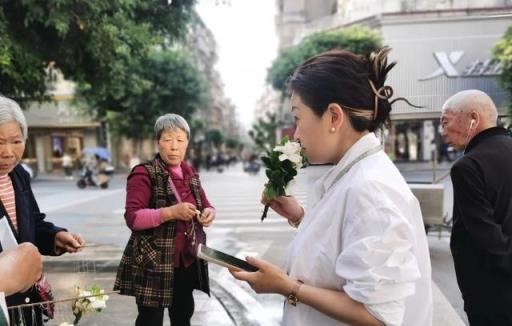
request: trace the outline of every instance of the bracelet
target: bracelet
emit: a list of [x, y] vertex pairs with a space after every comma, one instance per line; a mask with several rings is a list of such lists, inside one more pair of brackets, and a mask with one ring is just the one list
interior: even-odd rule
[[297, 295], [300, 288], [304, 283], [303, 281], [299, 280], [297, 280], [297, 282], [293, 288], [291, 292], [287, 297], [287, 301], [291, 306], [296, 307], [296, 306], [299, 301]]
[[304, 207], [301, 206], [302, 212], [302, 214], [295, 222], [288, 219], [288, 224], [294, 228], [298, 228], [303, 219], [305, 215], [305, 211]]

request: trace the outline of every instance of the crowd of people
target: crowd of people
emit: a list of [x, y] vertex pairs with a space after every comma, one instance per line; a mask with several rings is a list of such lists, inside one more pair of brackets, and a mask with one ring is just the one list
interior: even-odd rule
[[[388, 121], [394, 103], [404, 98], [392, 98], [393, 90], [386, 80], [395, 63], [388, 63], [389, 48], [382, 48], [367, 56], [356, 55], [348, 51], [334, 50], [314, 56], [297, 67], [290, 78], [291, 110], [296, 122], [295, 138], [300, 144], [309, 162], [316, 164], [331, 164], [332, 168], [316, 181], [311, 207], [303, 208], [292, 195], [261, 201], [289, 221], [298, 231], [290, 246], [285, 270], [260, 258], [248, 257], [246, 261], [257, 268], [256, 272], [230, 270], [234, 278], [247, 282], [257, 293], [278, 293], [285, 299], [283, 325], [412, 325], [423, 326], [432, 325], [433, 304], [430, 254], [419, 203], [396, 167], [382, 149], [382, 145], [374, 133]], [[154, 125], [154, 139], [159, 151], [151, 160], [135, 165], [127, 179], [124, 217], [131, 234], [120, 263], [114, 287], [121, 295], [133, 296], [138, 314], [134, 325], [162, 325], [166, 310], [173, 325], [189, 325], [195, 309], [193, 290], [197, 289], [209, 294], [208, 264], [196, 256], [197, 245], [207, 243], [204, 228], [215, 225], [216, 210], [203, 190], [197, 170], [185, 160], [191, 131], [184, 117], [170, 113], [158, 118]], [[457, 280], [464, 300], [464, 307], [471, 325], [512, 325], [512, 159], [512, 139], [503, 128], [496, 126], [497, 110], [489, 95], [477, 90], [465, 90], [448, 97], [440, 118], [445, 140], [465, 154], [453, 164], [451, 173], [454, 189], [453, 227], [450, 245], [454, 260]], [[13, 248], [4, 247], [4, 239], [0, 237], [0, 303], [5, 295], [8, 308], [22, 303], [29, 297], [32, 303], [41, 300], [33, 285], [42, 279], [41, 259], [40, 255], [58, 255], [79, 251], [85, 244], [83, 237], [51, 224], [39, 210], [26, 174], [19, 165], [27, 135], [26, 121], [18, 105], [10, 99], [0, 97], [0, 213], [8, 222], [8, 230], [20, 245]], [[14, 324], [21, 318], [18, 310], [7, 310], [4, 305], [0, 312], [0, 324], [8, 319]], [[42, 325], [42, 312], [38, 308], [36, 321], [29, 317], [29, 326]]]

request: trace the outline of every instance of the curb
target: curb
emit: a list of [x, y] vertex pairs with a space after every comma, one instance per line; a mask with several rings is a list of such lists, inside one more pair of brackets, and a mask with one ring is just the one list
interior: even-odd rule
[[244, 306], [231, 294], [224, 288], [214, 279], [210, 277], [210, 288], [212, 296], [219, 302], [233, 323], [238, 326], [259, 326], [259, 324], [254, 322], [250, 320], [246, 317], [248, 312]]

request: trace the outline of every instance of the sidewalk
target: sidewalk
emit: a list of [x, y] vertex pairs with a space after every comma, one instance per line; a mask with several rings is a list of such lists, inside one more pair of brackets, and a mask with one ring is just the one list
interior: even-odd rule
[[[53, 291], [55, 299], [64, 299], [72, 297], [73, 286], [89, 287], [95, 284], [107, 292], [112, 291], [118, 265], [123, 248], [115, 248], [104, 246], [84, 248], [82, 253], [57, 257], [44, 257], [44, 269]], [[225, 308], [227, 306], [239, 310], [230, 302], [225, 290], [211, 277], [211, 298], [199, 291], [194, 291], [195, 303], [195, 311], [192, 321], [192, 325], [232, 326], [237, 325], [252, 325], [249, 321], [244, 319], [244, 316], [238, 313], [234, 315]], [[111, 294], [104, 313], [87, 315], [80, 321], [80, 325], [89, 325], [94, 326], [107, 325], [112, 326], [119, 325], [126, 326], [134, 324], [137, 314], [137, 309], [133, 297], [123, 296], [116, 294]], [[74, 318], [71, 311], [70, 302], [56, 304], [56, 319], [48, 325], [58, 325], [63, 322], [72, 322]], [[170, 325], [166, 312], [164, 320], [164, 325]]]

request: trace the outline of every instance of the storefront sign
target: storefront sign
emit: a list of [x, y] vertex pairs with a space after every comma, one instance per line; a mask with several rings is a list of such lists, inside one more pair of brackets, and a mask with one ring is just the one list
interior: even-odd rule
[[444, 75], [450, 78], [487, 76], [498, 76], [501, 72], [501, 67], [500, 63], [493, 59], [482, 60], [478, 59], [465, 66], [463, 69], [458, 70], [456, 66], [464, 55], [464, 51], [453, 51], [449, 53], [442, 51], [432, 53], [439, 66], [439, 68], [425, 78], [419, 78], [420, 81], [430, 80], [438, 77]]

